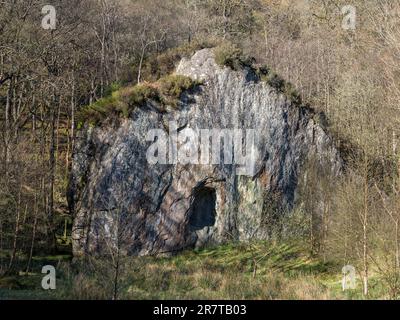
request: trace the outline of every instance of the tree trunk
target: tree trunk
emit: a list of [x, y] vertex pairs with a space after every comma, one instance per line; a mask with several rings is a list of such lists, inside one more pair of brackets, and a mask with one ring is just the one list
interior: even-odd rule
[[34, 244], [36, 235], [37, 226], [38, 218], [37, 220], [38, 212], [38, 208], [37, 197], [35, 194], [35, 201], [34, 218], [33, 229], [32, 233], [31, 244], [30, 248], [29, 257], [26, 269], [26, 273], [28, 273], [29, 272], [32, 259], [33, 255]]
[[137, 83], [138, 85], [141, 81], [141, 74], [142, 66], [144, 58], [146, 47], [145, 45], [142, 49], [140, 60], [138, 68], [138, 72]]
[[368, 271], [369, 273], [368, 266], [368, 224], [368, 195], [369, 191], [368, 182], [368, 162], [365, 157], [364, 167], [365, 173], [364, 171], [365, 176], [364, 187], [364, 201], [363, 224], [363, 278], [363, 292], [364, 296], [368, 296]]
[[8, 272], [12, 270], [15, 261], [18, 244], [18, 239], [20, 224], [20, 215], [21, 195], [21, 191], [20, 189], [18, 196], [18, 201], [16, 205], [16, 221], [14, 235], [12, 251], [10, 259], [8, 268]]
[[[54, 253], [56, 249], [55, 237], [54, 220], [54, 195], [55, 173], [55, 168], [56, 160], [55, 162], [56, 142], [56, 132], [55, 134], [56, 126], [56, 113], [55, 108], [50, 108], [52, 109], [51, 114], [51, 127], [50, 138], [49, 161], [49, 181], [48, 204], [48, 219], [49, 235], [48, 233], [50, 247]], [[57, 98], [54, 92], [53, 101], [55, 103], [57, 103]]]

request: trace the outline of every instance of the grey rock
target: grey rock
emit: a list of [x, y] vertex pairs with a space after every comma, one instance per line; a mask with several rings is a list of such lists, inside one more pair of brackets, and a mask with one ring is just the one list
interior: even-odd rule
[[[335, 174], [340, 173], [342, 162], [339, 153], [332, 144], [332, 139], [314, 119], [315, 115], [309, 108], [297, 106], [260, 80], [251, 68], [238, 71], [220, 67], [215, 63], [212, 49], [205, 49], [198, 52], [190, 59], [183, 59], [175, 72], [205, 82], [198, 88], [182, 95], [180, 108], [161, 113], [150, 101], [145, 107], [135, 109], [130, 119], [122, 119], [117, 127], [111, 125], [81, 130], [78, 135], [69, 190], [69, 204], [74, 215], [73, 242], [74, 254], [106, 252], [108, 246], [120, 246], [125, 253], [131, 255], [141, 255], [171, 253], [187, 248], [198, 247], [231, 240], [245, 240], [268, 237], [268, 233], [263, 223], [268, 195], [275, 194], [275, 200], [284, 211], [290, 211], [294, 204], [299, 179], [302, 175], [304, 160], [311, 154], [316, 155], [321, 163]], [[178, 131], [187, 128], [196, 129], [253, 129], [257, 133], [253, 152], [258, 156], [249, 175], [239, 175], [237, 164], [149, 164], [146, 155], [152, 142], [145, 139], [150, 129], [159, 129], [168, 134], [172, 120], [177, 123]]]

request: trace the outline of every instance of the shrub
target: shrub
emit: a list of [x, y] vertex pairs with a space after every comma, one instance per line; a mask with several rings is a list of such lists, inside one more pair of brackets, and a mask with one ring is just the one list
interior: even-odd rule
[[275, 89], [280, 92], [283, 92], [283, 90], [285, 83], [284, 79], [274, 72], [270, 72], [267, 76], [265, 80], [266, 80], [267, 84]]
[[229, 67], [233, 70], [238, 70], [242, 68], [247, 66], [251, 67], [254, 62], [254, 58], [249, 57], [245, 57], [242, 50], [234, 44], [230, 43], [224, 43], [214, 49], [215, 59], [216, 63], [221, 67], [225, 66]]
[[210, 48], [214, 47], [216, 42], [212, 40], [196, 40], [188, 44], [179, 47], [170, 49], [163, 53], [151, 56], [145, 61], [143, 69], [143, 78], [151, 81], [155, 81], [159, 79], [164, 76], [171, 74], [174, 70], [178, 62], [184, 57], [188, 58], [192, 56], [196, 51], [206, 48]]
[[118, 106], [119, 116], [123, 116], [124, 118], [128, 118], [132, 110], [130, 107], [130, 98], [132, 94], [134, 91], [135, 87], [126, 87], [114, 92], [113, 93], [113, 98], [118, 101]]
[[119, 82], [113, 82], [105, 88], [104, 92], [104, 96], [106, 96], [106, 97], [111, 95], [115, 92], [121, 88], [121, 83]]
[[133, 110], [137, 107], [143, 106], [148, 101], [153, 101], [163, 106], [169, 105], [173, 107], [176, 107], [183, 92], [191, 89], [202, 83], [191, 79], [191, 78], [179, 75], [169, 75], [152, 84], [152, 83], [145, 82], [132, 87], [126, 87], [112, 93], [111, 96], [106, 97], [82, 109], [79, 116], [79, 123], [78, 128], [82, 127], [83, 123], [87, 122], [92, 125], [100, 125], [102, 121], [111, 116], [128, 118]]
[[291, 83], [287, 82], [281, 77], [267, 66], [262, 66], [258, 68], [257, 67], [256, 72], [260, 79], [260, 80], [265, 82], [274, 89], [278, 92], [283, 94], [290, 100], [297, 105], [301, 104], [301, 97], [299, 93], [296, 89]]
[[193, 88], [197, 85], [199, 85], [202, 83], [198, 81], [195, 81], [188, 77], [180, 75], [172, 75], [165, 77], [161, 78], [158, 82], [160, 90], [162, 95], [164, 95], [178, 99], [179, 99], [182, 93]]
[[295, 104], [297, 104], [295, 105], [301, 104], [301, 97], [299, 93], [295, 87], [290, 83], [286, 82], [284, 86], [284, 88], [283, 92], [287, 98]]
[[164, 105], [169, 105], [176, 108], [183, 92], [187, 91], [194, 88], [196, 86], [201, 84], [201, 82], [193, 80], [188, 77], [180, 75], [170, 75], [160, 79], [157, 83], [161, 94], [161, 98]]
[[134, 87], [133, 88], [129, 93], [128, 91], [128, 100], [129, 106], [134, 107], [143, 105], [149, 100], [159, 101], [160, 99], [158, 90], [153, 86], [147, 83], [143, 83], [145, 84], [139, 84]]
[[175, 68], [176, 63], [180, 60], [181, 56], [173, 49], [170, 49], [163, 53], [158, 55], [154, 55], [148, 58], [145, 62], [143, 67], [142, 74], [143, 79], [150, 81], [156, 81], [161, 77], [165, 75], [170, 74]]
[[80, 123], [88, 122], [92, 125], [96, 125], [100, 123], [104, 118], [114, 114], [119, 114], [119, 102], [114, 96], [110, 96], [105, 98], [101, 99], [90, 105], [82, 109], [79, 115], [78, 114], [78, 119]]
[[271, 71], [269, 67], [265, 65], [264, 65], [262, 66], [261, 66], [256, 69], [256, 73], [259, 77], [261, 81], [265, 81], [266, 82]]
[[218, 65], [222, 67], [225, 66], [229, 67], [234, 70], [239, 70], [242, 66], [241, 62], [242, 56], [243, 54], [241, 49], [234, 45], [229, 43], [225, 43], [220, 46], [216, 47], [214, 51], [215, 56], [215, 60]]

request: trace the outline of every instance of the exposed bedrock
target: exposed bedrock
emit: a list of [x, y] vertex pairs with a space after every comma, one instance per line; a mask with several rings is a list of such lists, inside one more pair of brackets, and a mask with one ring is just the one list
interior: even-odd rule
[[[129, 119], [124, 119], [116, 126], [86, 127], [79, 132], [69, 190], [69, 204], [74, 215], [73, 248], [75, 254], [87, 252], [105, 252], [109, 245], [120, 246], [126, 254], [137, 255], [171, 253], [190, 247], [198, 247], [231, 239], [242, 240], [266, 237], [268, 233], [262, 222], [270, 196], [286, 211], [290, 211], [294, 203], [299, 179], [302, 175], [305, 158], [312, 154], [333, 172], [339, 172], [342, 164], [338, 151], [334, 147], [328, 134], [314, 119], [314, 113], [306, 107], [299, 107], [258, 79], [257, 75], [250, 69], [238, 71], [220, 67], [215, 63], [212, 49], [205, 49], [198, 52], [190, 59], [182, 59], [175, 73], [205, 82], [200, 87], [182, 95], [180, 107], [161, 113], [150, 100], [146, 106], [135, 109]], [[210, 150], [215, 146], [216, 136], [219, 132], [228, 137], [217, 149], [220, 163], [211, 155], [200, 164], [175, 161], [172, 143], [168, 144], [167, 164], [149, 162], [149, 149], [157, 140], [147, 142], [151, 129], [157, 129], [168, 137], [193, 131], [200, 137], [208, 128]], [[243, 140], [252, 133], [255, 140], [243, 146], [244, 159], [236, 152], [241, 148], [235, 143], [231, 154], [224, 149], [229, 139], [242, 133]], [[184, 144], [178, 138], [177, 151]], [[153, 154], [161, 158], [163, 150]]]

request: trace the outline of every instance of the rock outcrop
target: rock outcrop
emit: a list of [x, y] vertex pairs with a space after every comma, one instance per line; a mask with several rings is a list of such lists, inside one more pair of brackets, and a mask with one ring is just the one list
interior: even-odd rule
[[[74, 215], [73, 248], [75, 254], [86, 252], [103, 252], [110, 246], [120, 246], [126, 254], [137, 255], [171, 253], [190, 247], [198, 247], [210, 243], [218, 243], [231, 239], [243, 240], [266, 237], [267, 231], [262, 221], [271, 200], [277, 202], [282, 209], [291, 209], [294, 203], [299, 179], [303, 172], [302, 166], [308, 155], [313, 154], [334, 172], [339, 172], [342, 164], [339, 154], [332, 144], [329, 136], [317, 122], [312, 110], [294, 104], [258, 78], [257, 74], [250, 68], [239, 71], [219, 67], [215, 62], [212, 49], [199, 50], [191, 59], [182, 59], [175, 73], [204, 81], [198, 89], [182, 94], [180, 107], [162, 113], [150, 100], [145, 106], [135, 109], [129, 119], [124, 119], [116, 126], [88, 127], [80, 131], [73, 161], [69, 200]], [[182, 148], [188, 140], [173, 140], [174, 136], [182, 134], [193, 137], [193, 131], [199, 142], [209, 141], [211, 154], [207, 160], [207, 149], [198, 154], [204, 156], [201, 161], [178, 161], [176, 156], [186, 159], [189, 151], [200, 149], [199, 145], [193, 144], [194, 148]], [[153, 153], [155, 144], [159, 146], [165, 137], [171, 138], [165, 150], [161, 147]], [[224, 143], [216, 146], [218, 133], [225, 137]], [[163, 158], [168, 163], [153, 163]], [[208, 132], [211, 138], [199, 138]], [[229, 142], [233, 142], [233, 149], [229, 153]]]

